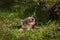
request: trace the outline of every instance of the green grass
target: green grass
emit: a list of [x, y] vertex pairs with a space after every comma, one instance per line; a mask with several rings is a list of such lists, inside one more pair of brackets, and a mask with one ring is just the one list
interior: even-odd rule
[[0, 40], [60, 40], [60, 27], [55, 25], [58, 25], [54, 23], [56, 22], [55, 21], [53, 22], [52, 23], [48, 25], [49, 24], [45, 25], [42, 25], [44, 26], [37, 28], [39, 29], [33, 29], [33, 31], [29, 30], [31, 31], [26, 30], [26, 31], [23, 32], [25, 33], [19, 32], [17, 28], [13, 29], [11, 29], [8, 31], [7, 32], [8, 29], [0, 31]]

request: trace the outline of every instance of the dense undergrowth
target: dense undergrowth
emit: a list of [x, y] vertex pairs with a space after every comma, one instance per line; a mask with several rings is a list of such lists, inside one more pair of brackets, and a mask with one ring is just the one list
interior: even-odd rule
[[40, 27], [32, 30], [34, 31], [28, 30], [30, 31], [26, 30], [23, 32], [19, 32], [17, 28], [12, 29], [14, 28], [9, 29], [4, 27], [5, 28], [0, 28], [0, 40], [60, 40], [60, 26], [59, 28], [58, 23], [57, 25], [55, 21], [53, 22], [51, 22], [46, 25], [40, 26], [41, 27], [37, 26], [38, 27]]

